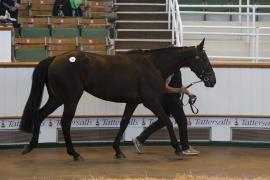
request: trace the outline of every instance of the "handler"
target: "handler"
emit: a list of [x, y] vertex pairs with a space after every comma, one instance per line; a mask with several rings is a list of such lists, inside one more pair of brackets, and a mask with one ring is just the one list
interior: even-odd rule
[[[180, 142], [182, 149], [184, 155], [198, 155], [200, 152], [194, 149], [189, 145], [188, 138], [187, 125], [187, 121], [183, 108], [182, 102], [180, 101], [180, 97], [182, 92], [188, 95], [190, 99], [188, 100], [190, 101], [194, 101], [196, 100], [196, 96], [194, 95], [189, 91], [182, 84], [182, 79], [181, 72], [180, 70], [173, 73], [166, 81], [166, 86], [162, 101], [162, 105], [164, 109], [168, 116], [172, 115], [174, 118], [179, 128]], [[144, 153], [143, 145], [147, 138], [155, 132], [165, 126], [162, 121], [159, 118], [157, 121], [153, 123], [147, 128], [137, 137], [133, 139], [133, 142], [136, 149], [138, 153]]]

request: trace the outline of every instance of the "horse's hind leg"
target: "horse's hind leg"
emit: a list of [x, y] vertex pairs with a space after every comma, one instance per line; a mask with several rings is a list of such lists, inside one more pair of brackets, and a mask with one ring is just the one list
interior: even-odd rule
[[32, 138], [29, 144], [24, 146], [24, 148], [22, 154], [25, 154], [31, 152], [33, 148], [37, 147], [38, 143], [39, 136], [41, 123], [42, 123], [45, 118], [61, 105], [61, 101], [60, 103], [55, 97], [50, 96], [48, 100], [44, 106], [39, 110], [39, 118], [35, 124], [34, 122], [34, 127], [33, 134]]
[[71, 123], [76, 111], [77, 103], [65, 103], [64, 106], [64, 110], [63, 115], [61, 120], [61, 124], [64, 137], [67, 150], [67, 153], [73, 157], [75, 161], [79, 160], [83, 159], [82, 158], [74, 149], [71, 138], [70, 133]]
[[125, 130], [129, 123], [129, 121], [132, 115], [138, 104], [128, 104], [130, 103], [126, 104], [123, 116], [120, 124], [120, 128], [113, 144], [113, 147], [116, 153], [115, 155], [117, 159], [124, 158], [125, 158], [125, 156], [120, 149], [120, 141], [123, 134]]
[[173, 128], [173, 126], [169, 118], [165, 112], [159, 100], [158, 99], [156, 100], [148, 101], [144, 103], [143, 104], [153, 112], [159, 119], [163, 121], [163, 122], [166, 126], [169, 132], [170, 137], [171, 141], [171, 145], [175, 148], [175, 153], [178, 159], [183, 159], [183, 156], [179, 145], [176, 138]]

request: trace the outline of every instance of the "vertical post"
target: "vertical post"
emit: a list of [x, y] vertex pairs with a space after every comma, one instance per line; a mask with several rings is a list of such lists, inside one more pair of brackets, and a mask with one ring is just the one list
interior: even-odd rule
[[175, 20], [176, 22], [175, 18], [176, 20], [175, 13], [175, 9], [174, 9], [172, 0], [169, 2], [171, 2], [170, 5], [172, 17], [172, 29], [171, 27], [172, 33], [172, 43], [175, 44], [175, 32], [176, 34], [175, 30], [176, 28], [175, 25], [176, 27]]
[[256, 26], [256, 11], [257, 7], [258, 6], [254, 5], [252, 7], [252, 27], [255, 28]]
[[179, 33], [178, 20], [177, 13], [176, 4], [176, 0], [172, 0], [173, 2], [171, 3], [173, 3], [172, 7], [174, 12], [174, 19], [173, 24], [174, 22], [174, 28], [175, 36], [176, 46], [178, 47], [180, 46], [179, 37]]
[[253, 6], [252, 7], [252, 55], [255, 59], [256, 62], [256, 23], [255, 25], [256, 17], [256, 9], [255, 5]]
[[250, 14], [250, 0], [247, 0], [247, 8], [246, 12], [247, 10], [246, 15], [247, 27], [249, 27], [250, 16], [249, 18]]
[[260, 30], [257, 26], [256, 29], [256, 49], [255, 53], [256, 51], [255, 62], [258, 62], [259, 60], [259, 49], [260, 35]]
[[239, 12], [238, 19], [239, 23], [242, 23], [242, 0], [239, 0]]
[[183, 29], [181, 17], [179, 6], [179, 3], [178, 5], [177, 0], [176, 1], [176, 5], [177, 19], [178, 19], [177, 24], [179, 31], [179, 37], [180, 35], [179, 40], [179, 46], [183, 46]]
[[171, 29], [171, 12], [172, 14], [171, 9], [171, 0], [167, 0], [168, 6], [168, 12], [167, 10], [168, 14], [168, 29]]
[[[249, 17], [250, 15], [250, 0], [247, 0], [246, 9], [246, 33], [248, 34], [246, 38], [248, 44], [249, 42], [250, 44], [251, 38], [249, 34], [251, 33], [250, 28], [250, 24], [249, 26], [250, 22], [249, 23], [250, 19]], [[251, 45], [250, 48], [252, 48]], [[251, 52], [251, 49], [250, 50]]]

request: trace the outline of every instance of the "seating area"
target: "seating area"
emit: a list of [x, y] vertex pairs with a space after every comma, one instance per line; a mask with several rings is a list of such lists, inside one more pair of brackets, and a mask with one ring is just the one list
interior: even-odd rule
[[[109, 24], [106, 19], [100, 19], [78, 18], [74, 18], [70, 17], [64, 18], [52, 17], [38, 18], [20, 17], [18, 20], [21, 25], [20, 31], [19, 33], [19, 37], [37, 37], [35, 38], [42, 37], [48, 37], [50, 36], [58, 38], [67, 37], [71, 38], [72, 37], [87, 36], [84, 29], [92, 29], [93, 32], [97, 31], [100, 33], [93, 35], [93, 37], [106, 36], [107, 34], [107, 29], [109, 26]], [[91, 32], [91, 30], [88, 31]]]
[[110, 24], [107, 20], [112, 8], [112, 1], [110, 0], [93, 1], [89, 0], [85, 0], [81, 6], [83, 13], [83, 17], [56, 17], [52, 16], [53, 7], [55, 0], [22, 0], [19, 12], [18, 22], [21, 26], [13, 41], [14, 57], [14, 61], [39, 61], [45, 58], [57, 55], [69, 51], [76, 50], [80, 50], [97, 53], [106, 54], [108, 53], [108, 31]]
[[50, 57], [75, 50], [81, 50], [86, 52], [90, 52], [102, 54], [107, 54], [107, 49], [108, 45], [107, 39], [103, 37], [99, 38], [83, 38], [79, 37], [73, 38], [56, 38], [48, 37], [50, 38], [44, 37], [46, 38], [16, 38], [13, 46], [14, 48], [14, 53], [16, 60], [20, 62], [31, 61], [37, 61], [47, 58], [45, 57]]
[[[52, 16], [52, 11], [55, 0], [21, 0], [21, 5], [19, 11], [19, 16], [23, 17], [27, 16], [32, 17], [49, 16]], [[102, 18], [106, 17], [111, 13], [112, 5], [112, 1], [108, 0], [98, 0], [94, 1], [90, 0], [84, 0], [83, 4], [82, 2], [81, 8], [83, 12], [83, 17], [96, 18]]]

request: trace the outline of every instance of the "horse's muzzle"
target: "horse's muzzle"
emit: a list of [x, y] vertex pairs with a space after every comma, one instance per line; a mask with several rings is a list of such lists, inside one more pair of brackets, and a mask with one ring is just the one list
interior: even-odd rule
[[206, 87], [214, 87], [216, 83], [216, 78], [214, 73], [203, 77], [203, 81]]

